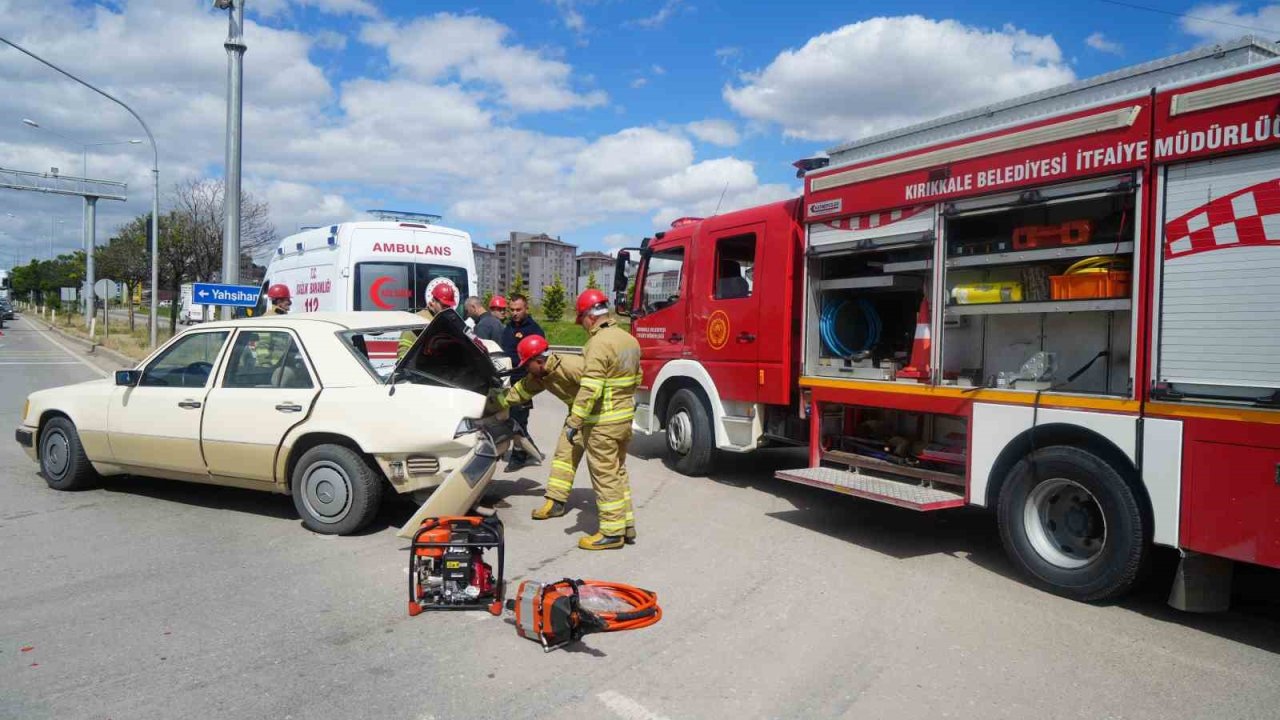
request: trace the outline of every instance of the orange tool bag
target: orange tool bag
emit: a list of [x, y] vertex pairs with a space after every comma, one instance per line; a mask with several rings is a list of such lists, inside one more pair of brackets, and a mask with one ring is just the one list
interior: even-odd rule
[[1055, 225], [1031, 225], [1016, 227], [1013, 232], [1012, 243], [1014, 250], [1044, 249], [1066, 245], [1078, 245], [1087, 244], [1092, 239], [1093, 223], [1089, 220], [1074, 220]]

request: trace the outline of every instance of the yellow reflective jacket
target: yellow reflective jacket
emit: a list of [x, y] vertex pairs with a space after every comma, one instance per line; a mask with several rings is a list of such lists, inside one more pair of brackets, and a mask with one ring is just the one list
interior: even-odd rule
[[590, 424], [611, 424], [631, 421], [635, 412], [634, 394], [641, 379], [640, 361], [641, 353], [639, 344], [631, 334], [617, 326], [612, 317], [591, 329], [591, 336], [584, 347], [584, 368], [579, 390], [571, 406], [568, 426], [576, 428]]
[[505, 409], [513, 405], [522, 405], [529, 402], [535, 395], [547, 390], [564, 402], [567, 406], [572, 404], [578, 392], [584, 366], [584, 358], [580, 356], [552, 354], [546, 362], [547, 374], [542, 378], [535, 378], [531, 373], [522, 378], [513, 386], [495, 396], [492, 403], [495, 409], [488, 410], [493, 413], [497, 409]]
[[[420, 331], [406, 330], [401, 335], [399, 339], [397, 353], [397, 359], [402, 358], [411, 347], [416, 340]], [[417, 314], [425, 319], [428, 326], [434, 318], [434, 314], [427, 308], [423, 308]]]

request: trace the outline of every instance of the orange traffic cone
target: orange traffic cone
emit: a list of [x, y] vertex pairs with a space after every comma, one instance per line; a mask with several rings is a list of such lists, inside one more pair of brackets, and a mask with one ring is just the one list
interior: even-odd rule
[[907, 379], [927, 380], [931, 374], [930, 359], [931, 350], [930, 305], [926, 296], [922, 300], [919, 310], [910, 360], [910, 364], [896, 373], [896, 378]]

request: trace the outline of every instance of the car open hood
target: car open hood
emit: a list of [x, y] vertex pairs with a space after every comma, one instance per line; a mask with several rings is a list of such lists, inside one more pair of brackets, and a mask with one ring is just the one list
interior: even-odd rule
[[424, 371], [444, 380], [450, 385], [482, 394], [499, 385], [497, 370], [489, 356], [488, 349], [468, 333], [464, 321], [455, 310], [448, 309], [435, 316], [401, 359], [387, 379], [388, 383], [414, 378], [412, 370]]

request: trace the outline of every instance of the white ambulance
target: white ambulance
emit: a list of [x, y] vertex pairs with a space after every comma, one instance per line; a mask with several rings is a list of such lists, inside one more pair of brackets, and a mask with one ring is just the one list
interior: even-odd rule
[[[467, 232], [431, 224], [438, 216], [380, 211], [379, 216], [387, 219], [341, 223], [302, 231], [283, 239], [269, 263], [257, 313], [266, 309], [265, 289], [278, 283], [288, 286], [292, 299], [291, 312], [397, 310], [416, 312], [423, 308], [430, 289], [440, 282], [452, 285], [460, 302], [478, 285], [471, 242]], [[369, 356], [381, 367], [394, 365], [399, 334], [368, 338]]]

